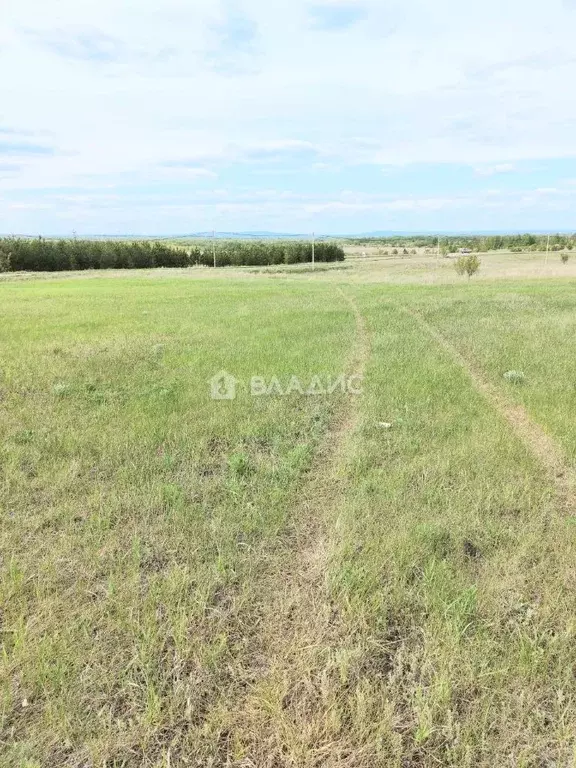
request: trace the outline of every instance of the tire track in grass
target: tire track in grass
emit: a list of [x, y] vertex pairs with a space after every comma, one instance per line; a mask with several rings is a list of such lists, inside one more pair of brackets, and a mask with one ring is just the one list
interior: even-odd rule
[[531, 453], [536, 457], [553, 483], [558, 498], [566, 511], [574, 512], [576, 508], [576, 474], [560, 446], [556, 442], [538, 423], [534, 422], [523, 406], [512, 402], [492, 383], [434, 326], [422, 317], [418, 312], [403, 305], [394, 304], [396, 307], [415, 320], [425, 332], [431, 336], [469, 376], [476, 390], [482, 394], [496, 411], [507, 421], [517, 436]]
[[[251, 655], [252, 668], [247, 671], [250, 687], [243, 701], [235, 704], [229, 744], [231, 753], [227, 765], [264, 768], [317, 766], [334, 757], [334, 745], [327, 744], [325, 719], [331, 716], [320, 701], [322, 665], [317, 662], [337, 634], [339, 625], [338, 612], [331, 604], [327, 593], [325, 575], [330, 549], [330, 524], [334, 521], [343, 493], [345, 475], [341, 472], [350, 438], [356, 432], [359, 422], [358, 397], [348, 395], [338, 407], [314, 457], [292, 514], [293, 534], [292, 545], [268, 575], [267, 583], [263, 585], [262, 612]], [[354, 316], [356, 325], [356, 338], [348, 373], [363, 376], [370, 353], [369, 339], [364, 319], [354, 299], [338, 288]]]

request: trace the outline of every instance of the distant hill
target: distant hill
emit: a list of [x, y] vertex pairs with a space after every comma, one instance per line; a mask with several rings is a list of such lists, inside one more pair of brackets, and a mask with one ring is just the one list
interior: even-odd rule
[[[96, 240], [147, 240], [180, 241], [196, 240], [216, 238], [222, 240], [244, 239], [271, 240], [286, 239], [311, 239], [312, 233], [297, 233], [262, 231], [231, 232], [219, 231], [202, 231], [185, 234], [159, 235], [155, 234], [142, 235], [138, 234], [91, 234], [87, 235], [80, 233], [76, 235], [79, 239]], [[434, 231], [426, 230], [418, 231], [378, 230], [369, 232], [353, 233], [329, 234], [319, 232], [315, 234], [316, 240], [341, 239], [356, 239], [406, 237], [426, 237], [489, 236], [526, 234], [526, 230], [486, 230]], [[530, 234], [538, 235], [555, 234], [570, 234], [573, 230], [531, 230]], [[37, 238], [39, 234], [29, 234], [0, 233], [0, 237]], [[74, 236], [70, 232], [45, 236], [46, 240], [61, 239], [70, 239]]]

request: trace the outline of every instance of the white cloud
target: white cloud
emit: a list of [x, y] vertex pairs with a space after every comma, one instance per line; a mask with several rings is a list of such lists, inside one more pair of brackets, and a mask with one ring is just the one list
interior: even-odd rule
[[514, 164], [510, 163], [500, 163], [500, 164], [480, 166], [476, 167], [475, 171], [476, 175], [481, 176], [491, 176], [499, 174], [514, 172], [515, 168]]
[[[461, 163], [475, 168], [478, 176], [494, 176], [514, 170], [523, 160], [576, 157], [576, 102], [566, 97], [576, 76], [576, 61], [565, 53], [573, 47], [574, 11], [560, 0], [543, 4], [537, 0], [490, 0], [473, 5], [446, 0], [431, 4], [422, 0], [375, 0], [331, 2], [240, 0], [163, 0], [66, 0], [42, 4], [35, 0], [3, 0], [0, 40], [0, 68], [11, 75], [0, 82], [1, 128], [13, 131], [14, 143], [25, 134], [39, 134], [58, 154], [23, 158], [18, 172], [0, 176], [0, 190], [9, 193], [60, 187], [86, 189], [105, 184], [120, 185], [127, 177], [144, 185], [202, 183], [221, 173], [236, 163], [247, 168], [258, 160], [259, 172], [268, 174], [266, 162], [283, 158], [288, 173], [298, 152], [313, 154], [317, 172], [363, 165], [394, 166], [416, 163]], [[344, 36], [309, 25], [312, 5], [355, 9]]]

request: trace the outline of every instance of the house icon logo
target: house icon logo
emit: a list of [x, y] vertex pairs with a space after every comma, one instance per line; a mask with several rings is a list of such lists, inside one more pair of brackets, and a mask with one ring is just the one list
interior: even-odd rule
[[221, 371], [210, 379], [210, 384], [211, 398], [214, 400], [234, 400], [236, 396], [236, 391], [238, 380], [233, 376], [225, 371]]

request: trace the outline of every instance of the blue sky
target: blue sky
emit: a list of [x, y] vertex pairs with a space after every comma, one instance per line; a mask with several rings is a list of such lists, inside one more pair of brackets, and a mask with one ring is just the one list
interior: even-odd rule
[[382, 230], [423, 231], [500, 230], [576, 230], [576, 48], [576, 0], [485, 0], [480, 5], [444, 0], [294, 0], [272, 3], [259, 0], [72, 0], [40, 4], [35, 0], [3, 0], [0, 34], [0, 111], [0, 233], [55, 234], [173, 234], [207, 230], [348, 233]]

